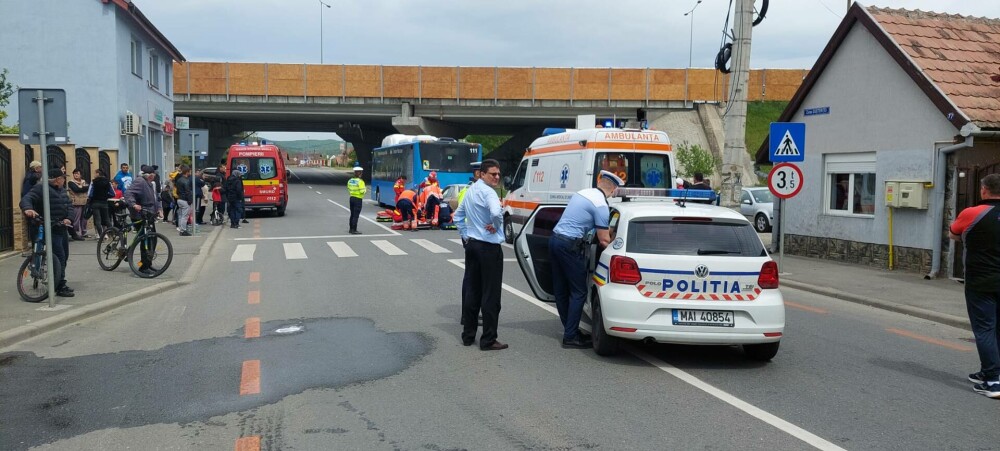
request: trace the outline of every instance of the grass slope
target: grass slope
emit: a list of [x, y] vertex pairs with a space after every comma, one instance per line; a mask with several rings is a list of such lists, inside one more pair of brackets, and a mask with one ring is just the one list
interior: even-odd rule
[[788, 105], [788, 101], [758, 101], [754, 102], [748, 102], [745, 136], [746, 150], [750, 154], [751, 158], [755, 157], [757, 151], [768, 135], [770, 123], [778, 120], [781, 114]]

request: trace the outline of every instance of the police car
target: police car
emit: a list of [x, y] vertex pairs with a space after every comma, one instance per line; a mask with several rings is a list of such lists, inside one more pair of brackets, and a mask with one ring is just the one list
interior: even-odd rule
[[[741, 345], [748, 358], [767, 361], [776, 355], [783, 332], [785, 317], [783, 298], [778, 288], [779, 281], [777, 265], [769, 256], [752, 225], [739, 213], [727, 208], [685, 201], [683, 197], [692, 190], [659, 190], [622, 188], [609, 200], [611, 244], [600, 252], [592, 245], [588, 255], [590, 263], [589, 298], [584, 311], [592, 320], [593, 349], [600, 355], [614, 355], [623, 339], [649, 342], [707, 345]], [[553, 302], [552, 278], [548, 252], [548, 241], [565, 205], [540, 205], [532, 214], [515, 240], [515, 255], [535, 296], [542, 301]]]

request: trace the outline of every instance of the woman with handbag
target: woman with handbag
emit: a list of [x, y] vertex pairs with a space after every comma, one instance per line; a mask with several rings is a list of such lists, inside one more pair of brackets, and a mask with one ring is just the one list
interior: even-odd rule
[[69, 189], [68, 194], [72, 202], [73, 209], [72, 226], [76, 233], [73, 237], [74, 240], [83, 240], [87, 238], [87, 223], [89, 218], [84, 218], [84, 210], [88, 202], [89, 183], [81, 177], [81, 172], [79, 168], [72, 171], [72, 179], [68, 181], [67, 185]]

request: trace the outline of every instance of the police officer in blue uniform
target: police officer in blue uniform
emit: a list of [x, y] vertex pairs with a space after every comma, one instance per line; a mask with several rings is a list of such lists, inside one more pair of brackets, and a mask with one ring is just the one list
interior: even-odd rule
[[586, 297], [588, 271], [585, 251], [589, 245], [584, 239], [591, 231], [596, 229], [596, 236], [601, 247], [606, 247], [611, 241], [609, 229], [610, 211], [607, 200], [617, 188], [624, 184], [623, 180], [611, 172], [601, 170], [596, 188], [590, 188], [579, 191], [572, 196], [554, 230], [548, 246], [551, 260], [554, 295], [559, 316], [564, 328], [562, 342], [562, 348], [588, 348], [593, 346], [589, 336], [578, 329]]

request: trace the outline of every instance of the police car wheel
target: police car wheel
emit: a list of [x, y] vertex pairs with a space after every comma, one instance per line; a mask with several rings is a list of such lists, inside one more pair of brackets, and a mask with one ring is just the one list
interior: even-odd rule
[[774, 358], [779, 348], [780, 342], [773, 342], [775, 343], [753, 344], [747, 344], [742, 346], [745, 354], [748, 359], [759, 361], [769, 361]]
[[506, 243], [513, 244], [514, 240], [514, 235], [512, 223], [509, 215], [505, 215], [503, 221], [503, 225]]
[[600, 305], [595, 293], [592, 302], [592, 318], [593, 322], [592, 337], [593, 348], [596, 354], [603, 356], [613, 356], [617, 354], [619, 349], [619, 338], [610, 336], [606, 333], [603, 320], [603, 314], [601, 310]]
[[754, 227], [758, 232], [763, 233], [770, 231], [770, 225], [767, 217], [763, 214], [758, 213], [755, 217], [754, 222]]

